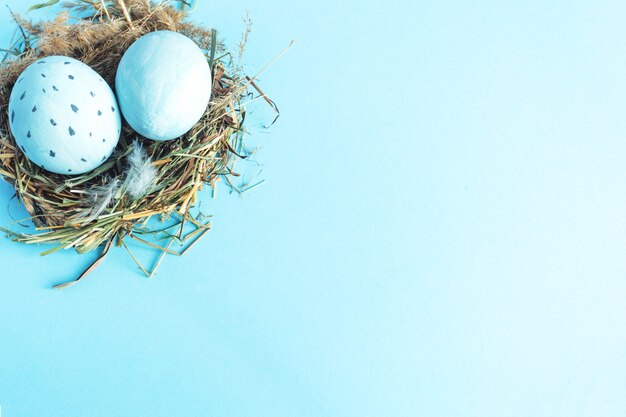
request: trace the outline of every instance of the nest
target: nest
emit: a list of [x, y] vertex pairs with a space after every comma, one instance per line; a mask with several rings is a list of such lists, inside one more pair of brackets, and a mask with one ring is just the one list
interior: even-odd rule
[[[15, 187], [16, 197], [28, 212], [35, 228], [26, 234], [2, 229], [18, 242], [53, 244], [44, 254], [71, 247], [81, 254], [100, 248], [101, 253], [94, 263], [75, 280], [55, 286], [60, 288], [79, 281], [102, 260], [112, 245], [122, 246], [129, 250], [125, 240], [130, 238], [159, 250], [155, 266], [151, 271], [137, 263], [147, 275], [151, 275], [166, 253], [179, 255], [210, 229], [211, 224], [199, 215], [192, 215], [191, 208], [197, 203], [199, 191], [206, 186], [215, 187], [216, 181], [237, 175], [233, 170], [234, 161], [249, 155], [243, 144], [244, 101], [249, 101], [252, 88], [258, 88], [252, 79], [244, 75], [239, 64], [217, 39], [215, 31], [203, 28], [187, 20], [186, 14], [170, 2], [154, 4], [147, 0], [103, 1], [80, 0], [63, 3], [64, 9], [55, 20], [34, 23], [14, 14], [20, 37], [0, 66], [0, 174]], [[12, 88], [21, 72], [36, 59], [52, 55], [70, 56], [91, 66], [113, 87], [117, 65], [126, 50], [139, 36], [157, 30], [167, 30], [179, 32], [194, 40], [205, 53], [213, 74], [213, 90], [211, 103], [200, 121], [185, 135], [175, 140], [160, 142], [143, 139], [125, 123], [115, 152], [106, 162], [95, 170], [79, 176], [64, 176], [45, 171], [29, 161], [17, 147], [9, 129], [8, 104]], [[132, 197], [123, 189], [117, 189], [99, 212], [94, 213], [94, 203], [85, 197], [116, 181], [122, 182], [127, 172], [128, 158], [138, 137], [156, 172], [156, 181], [150, 193], [139, 198]], [[149, 219], [175, 219], [168, 241], [158, 244], [146, 238], [146, 234], [164, 232], [150, 225]], [[182, 249], [173, 251], [171, 243], [178, 243]], [[258, 95], [271, 103], [259, 90]]]

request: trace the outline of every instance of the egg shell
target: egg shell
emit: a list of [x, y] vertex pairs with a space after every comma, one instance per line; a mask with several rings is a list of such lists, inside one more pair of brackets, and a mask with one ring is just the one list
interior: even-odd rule
[[75, 175], [91, 171], [103, 163], [112, 153], [118, 142], [121, 130], [121, 119], [115, 95], [108, 84], [91, 68], [78, 60], [63, 56], [50, 56], [35, 61], [22, 72], [12, 90], [9, 105], [9, 118], [11, 131], [19, 147], [29, 160], [47, 170], [58, 174]]
[[161, 141], [177, 138], [189, 131], [200, 119], [206, 111], [210, 99], [212, 82], [211, 69], [202, 51], [192, 40], [181, 34], [170, 31], [157, 31], [146, 34], [133, 43], [124, 54], [117, 69], [116, 80], [116, 92], [123, 116], [132, 128], [146, 138]]

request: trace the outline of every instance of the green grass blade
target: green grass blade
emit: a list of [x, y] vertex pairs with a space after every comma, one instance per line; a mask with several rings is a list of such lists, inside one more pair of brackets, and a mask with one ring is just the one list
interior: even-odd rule
[[49, 0], [49, 1], [31, 6], [27, 11], [28, 12], [32, 12], [30, 11], [37, 10], [43, 8], [52, 6], [58, 3], [61, 0]]
[[217, 45], [217, 33], [216, 29], [212, 29], [211, 34], [211, 44], [210, 59], [209, 63], [212, 73], [214, 69], [214, 67], [215, 57]]

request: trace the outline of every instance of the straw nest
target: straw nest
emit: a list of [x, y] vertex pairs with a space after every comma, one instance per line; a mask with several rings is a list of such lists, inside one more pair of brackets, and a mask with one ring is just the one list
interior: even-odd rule
[[[227, 181], [234, 175], [233, 166], [236, 159], [246, 157], [242, 126], [245, 116], [244, 102], [252, 96], [251, 90], [258, 89], [253, 79], [244, 76], [237, 61], [216, 38], [216, 33], [188, 21], [185, 13], [170, 2], [152, 3], [147, 0], [127, 0], [107, 1], [80, 0], [63, 3], [64, 10], [52, 21], [35, 23], [15, 14], [19, 38], [7, 53], [0, 67], [0, 174], [15, 187], [16, 197], [28, 212], [35, 228], [26, 233], [2, 229], [18, 242], [54, 244], [45, 254], [61, 249], [74, 248], [79, 254], [101, 248], [100, 256], [78, 279], [56, 286], [61, 288], [80, 280], [98, 264], [113, 245], [127, 247], [125, 239], [130, 238], [158, 249], [159, 256], [155, 268], [166, 253], [181, 255], [184, 249], [209, 230], [211, 224], [189, 211], [197, 202], [198, 192], [206, 185], [213, 187], [221, 177]], [[29, 161], [17, 147], [9, 129], [8, 104], [11, 90], [19, 75], [30, 64], [43, 56], [60, 55], [73, 57], [92, 67], [112, 86], [117, 66], [125, 50], [143, 34], [157, 30], [177, 31], [191, 38], [202, 48], [213, 71], [213, 90], [211, 103], [200, 121], [185, 135], [175, 140], [160, 142], [143, 139], [125, 123], [122, 129], [120, 141], [112, 157], [95, 170], [79, 176], [65, 176], [47, 172]], [[138, 138], [156, 171], [156, 181], [150, 193], [139, 198], [132, 197], [120, 187], [98, 212], [94, 212], [94, 203], [87, 196], [115, 181], [123, 182], [134, 141]], [[153, 218], [174, 220], [177, 227], [168, 234], [169, 239], [162, 244], [154, 243], [145, 234], [164, 232], [148, 225]], [[138, 264], [148, 276], [155, 271]], [[271, 102], [259, 92], [257, 96]]]

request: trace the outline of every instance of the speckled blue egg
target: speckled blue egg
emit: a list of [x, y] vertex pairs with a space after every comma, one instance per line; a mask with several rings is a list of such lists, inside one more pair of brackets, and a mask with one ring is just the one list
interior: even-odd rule
[[161, 141], [174, 139], [186, 133], [198, 122], [205, 112], [210, 100], [212, 83], [211, 70], [202, 51], [192, 40], [181, 34], [170, 31], [156, 31], [143, 36], [133, 43], [124, 54], [117, 69], [116, 80], [116, 92], [123, 116], [132, 128], [146, 138]]
[[19, 77], [11, 93], [9, 105], [9, 117], [11, 131], [19, 147], [28, 159], [43, 168], [54, 173], [70, 175], [80, 174], [93, 170], [104, 162], [112, 153], [119, 139], [121, 128], [121, 118], [115, 96], [108, 84], [90, 67], [75, 59], [62, 56], [50, 56], [38, 60], [27, 67]]

